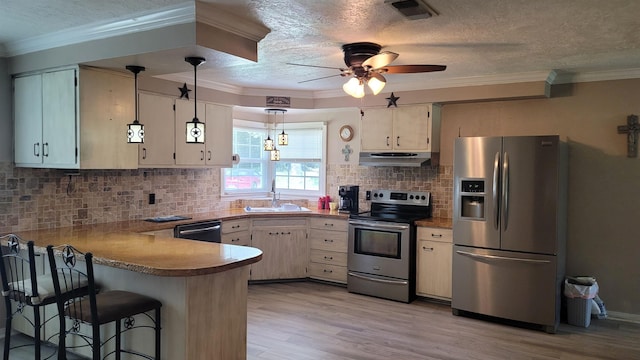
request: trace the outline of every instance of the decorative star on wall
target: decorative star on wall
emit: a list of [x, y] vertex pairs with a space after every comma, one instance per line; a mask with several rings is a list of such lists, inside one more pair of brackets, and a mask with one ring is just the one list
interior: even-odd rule
[[189, 100], [189, 93], [191, 90], [187, 88], [187, 86], [185, 82], [183, 86], [178, 88], [179, 89], [181, 93], [180, 95], [180, 99], [185, 98], [188, 100]]
[[399, 98], [400, 97], [396, 97], [393, 92], [392, 92], [390, 96], [385, 99], [389, 101], [388, 102], [387, 108], [388, 108], [392, 105], [395, 107], [397, 107], [397, 101]]

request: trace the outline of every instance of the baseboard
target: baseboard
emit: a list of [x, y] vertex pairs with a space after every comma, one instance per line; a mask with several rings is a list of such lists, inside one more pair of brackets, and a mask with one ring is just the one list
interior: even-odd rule
[[640, 315], [620, 312], [612, 311], [607, 310], [607, 314], [609, 319], [628, 322], [636, 323], [640, 324]]

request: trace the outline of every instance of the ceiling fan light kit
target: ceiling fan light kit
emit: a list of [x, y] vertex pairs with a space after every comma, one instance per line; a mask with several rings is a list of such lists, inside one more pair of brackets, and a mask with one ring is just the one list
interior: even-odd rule
[[[351, 78], [343, 85], [344, 92], [353, 97], [358, 98], [364, 97], [365, 93], [364, 84], [366, 83], [374, 95], [379, 94], [386, 84], [386, 78], [381, 74], [418, 73], [440, 71], [444, 71], [447, 67], [443, 65], [388, 65], [398, 58], [399, 54], [393, 52], [387, 51], [380, 52], [383, 46], [370, 42], [359, 42], [342, 45], [342, 50], [344, 54], [344, 61], [348, 68], [333, 68], [325, 66], [308, 65], [304, 64], [287, 63], [291, 65], [335, 69], [341, 71], [338, 75]], [[302, 81], [300, 83], [322, 79], [333, 76], [325, 76], [319, 78]]]
[[206, 59], [202, 57], [185, 57], [185, 61], [189, 63], [193, 66], [194, 70], [194, 117], [191, 122], [186, 122], [186, 143], [199, 144], [203, 144], [205, 141], [205, 123], [199, 121], [197, 114], [197, 67], [202, 64], [206, 62]]

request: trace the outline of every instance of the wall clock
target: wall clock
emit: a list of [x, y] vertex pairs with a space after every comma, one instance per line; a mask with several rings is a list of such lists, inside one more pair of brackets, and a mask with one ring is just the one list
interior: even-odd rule
[[340, 128], [339, 133], [341, 139], [346, 142], [350, 141], [353, 138], [354, 134], [353, 128], [349, 125], [345, 125]]

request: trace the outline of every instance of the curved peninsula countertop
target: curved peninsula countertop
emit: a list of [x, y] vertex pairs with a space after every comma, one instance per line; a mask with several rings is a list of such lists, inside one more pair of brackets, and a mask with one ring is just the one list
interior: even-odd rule
[[217, 273], [252, 264], [262, 259], [262, 251], [256, 248], [148, 235], [131, 231], [135, 222], [126, 222], [127, 224], [118, 223], [89, 225], [18, 232], [16, 234], [25, 240], [33, 240], [39, 251], [44, 252], [47, 245], [58, 245], [69, 244], [84, 252], [91, 252], [94, 256], [94, 263], [156, 276], [193, 276]]

